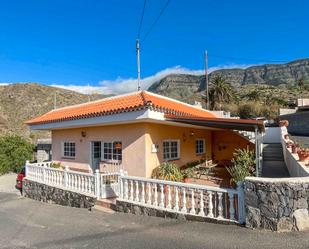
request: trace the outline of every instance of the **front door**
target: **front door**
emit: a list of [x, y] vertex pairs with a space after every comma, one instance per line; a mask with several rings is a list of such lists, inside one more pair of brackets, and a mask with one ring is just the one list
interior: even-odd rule
[[92, 141], [91, 144], [91, 160], [90, 164], [93, 171], [94, 171], [100, 167], [101, 155], [101, 142], [99, 141]]

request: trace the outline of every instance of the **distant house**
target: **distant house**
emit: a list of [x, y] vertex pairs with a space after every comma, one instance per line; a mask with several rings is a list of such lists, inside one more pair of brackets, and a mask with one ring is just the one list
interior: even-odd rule
[[258, 158], [260, 150], [258, 136], [254, 142], [235, 130], [250, 131], [260, 135], [264, 128], [263, 121], [226, 118], [220, 118], [210, 111], [146, 91], [141, 91], [132, 93], [53, 110], [41, 116], [25, 122], [34, 130], [52, 130], [52, 160], [67, 165], [73, 170], [90, 171], [97, 169], [103, 170], [110, 164], [117, 163], [131, 175], [150, 177], [153, 169], [165, 161], [173, 162], [180, 166], [199, 159], [211, 159], [221, 163], [229, 162], [235, 149], [249, 147], [256, 150]]

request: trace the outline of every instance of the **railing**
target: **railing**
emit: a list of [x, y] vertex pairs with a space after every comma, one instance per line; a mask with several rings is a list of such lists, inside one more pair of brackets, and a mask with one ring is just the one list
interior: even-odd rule
[[119, 173], [122, 169], [122, 165], [120, 161], [116, 161], [110, 160], [112, 161], [104, 162], [105, 163], [101, 164], [100, 171], [103, 173]]
[[91, 195], [93, 196], [96, 194], [95, 189], [95, 175], [87, 173], [77, 172], [68, 170], [68, 168], [62, 169], [50, 168], [46, 166], [38, 166], [37, 164], [33, 164], [27, 163], [26, 166], [26, 178], [30, 180], [46, 184], [47, 185], [64, 188], [73, 191]]
[[121, 176], [120, 181], [120, 189], [121, 189], [119, 198], [127, 202], [133, 203], [153, 208], [166, 210], [167, 211], [205, 217], [218, 220], [223, 220], [241, 223], [245, 222], [245, 218], [243, 188], [239, 185], [237, 190], [233, 189], [227, 189], [207, 186], [183, 183], [136, 177], [128, 176]]
[[244, 197], [243, 186], [239, 185], [237, 190], [208, 186], [144, 178], [124, 175], [122, 170], [120, 173], [100, 173], [98, 169], [94, 174], [71, 171], [66, 167], [65, 170], [39, 166], [27, 163], [26, 166], [26, 179], [32, 180], [56, 187], [64, 188], [68, 190], [101, 198], [117, 197], [121, 200], [143, 206], [165, 210], [171, 212], [204, 217], [212, 219], [229, 221], [241, 224], [245, 222]]

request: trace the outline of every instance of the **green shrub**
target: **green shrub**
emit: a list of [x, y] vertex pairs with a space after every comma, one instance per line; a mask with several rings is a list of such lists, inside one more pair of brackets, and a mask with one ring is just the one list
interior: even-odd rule
[[49, 166], [52, 168], [57, 168], [55, 169], [63, 168], [60, 162], [56, 163], [54, 162]]
[[152, 178], [161, 179], [161, 180], [178, 181], [182, 181], [183, 177], [183, 176], [180, 170], [177, 165], [168, 162], [164, 162], [164, 163], [154, 169], [152, 173]]
[[33, 152], [34, 146], [29, 142], [25, 139], [19, 136], [15, 135], [4, 135], [0, 137], [0, 175], [10, 172], [14, 172], [18, 173], [25, 164], [25, 160], [33, 160]]
[[233, 166], [227, 168], [228, 171], [231, 176], [231, 182], [236, 184], [240, 181], [242, 181], [248, 176], [252, 176], [254, 173], [255, 167], [254, 169], [255, 164], [254, 151], [250, 151], [249, 149], [236, 149], [233, 155], [233, 159], [231, 161], [233, 165]]

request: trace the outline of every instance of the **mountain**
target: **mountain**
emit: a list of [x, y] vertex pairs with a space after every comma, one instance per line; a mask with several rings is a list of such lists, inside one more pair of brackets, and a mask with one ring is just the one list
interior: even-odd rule
[[[296, 85], [301, 78], [307, 83], [309, 83], [309, 59], [302, 59], [283, 64], [268, 64], [249, 67], [245, 69], [223, 69], [214, 71], [208, 75], [210, 83], [214, 76], [219, 75], [223, 76], [224, 78], [236, 88], [243, 87], [247, 85], [258, 85], [284, 87], [291, 87]], [[181, 100], [184, 100], [191, 103], [194, 100], [200, 100], [200, 92], [205, 90], [205, 76], [177, 74], [178, 75], [169, 75], [157, 82], [151, 85], [148, 90], [154, 92]]]
[[27, 120], [48, 112], [54, 108], [55, 98], [56, 96], [56, 104], [57, 108], [86, 102], [90, 100], [94, 100], [106, 97], [102, 95], [90, 95], [90, 96], [82, 94], [76, 92], [54, 87], [42, 85], [35, 83], [15, 83], [17, 84], [1, 85], [0, 88], [0, 133], [10, 132], [24, 136], [34, 138], [38, 136], [43, 137], [49, 137], [49, 132], [30, 132], [29, 128], [23, 122]]

